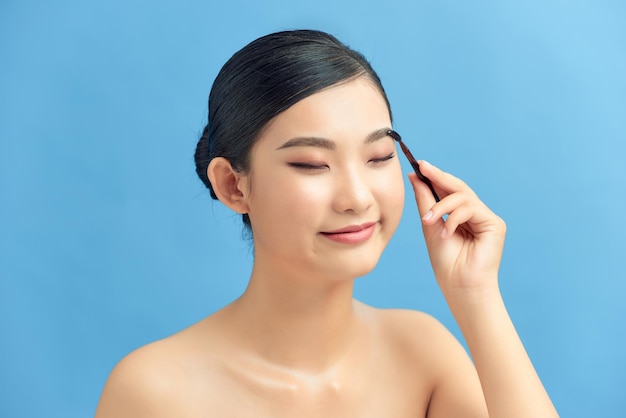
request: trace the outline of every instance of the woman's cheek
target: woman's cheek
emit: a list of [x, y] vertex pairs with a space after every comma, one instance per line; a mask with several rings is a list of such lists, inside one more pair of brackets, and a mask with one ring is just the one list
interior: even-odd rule
[[402, 201], [404, 194], [404, 181], [400, 165], [396, 162], [395, 164], [389, 166], [388, 169], [376, 177], [380, 180], [379, 187], [383, 192], [389, 196], [398, 196]]
[[273, 196], [271, 197], [274, 202], [281, 204], [282, 208], [277, 211], [276, 216], [282, 216], [289, 215], [290, 218], [296, 219], [300, 218], [304, 221], [311, 222], [311, 218], [312, 214], [319, 214], [328, 200], [328, 195], [332, 189], [321, 176], [300, 176], [290, 173], [290, 175], [284, 177], [280, 182], [280, 196]]
[[293, 203], [299, 207], [304, 213], [309, 211], [315, 213], [320, 212], [329, 200], [328, 197], [331, 192], [332, 194], [332, 184], [328, 184], [324, 179], [313, 177], [309, 179], [303, 179], [293, 191], [292, 189], [292, 197]]
[[405, 189], [401, 170], [399, 166], [389, 171], [388, 176], [381, 176], [382, 181], [379, 186], [380, 196], [379, 201], [385, 211], [387, 216], [399, 222], [404, 207]]

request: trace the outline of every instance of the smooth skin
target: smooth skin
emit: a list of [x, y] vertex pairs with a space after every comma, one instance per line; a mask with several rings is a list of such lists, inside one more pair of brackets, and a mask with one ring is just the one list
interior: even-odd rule
[[[367, 78], [358, 78], [303, 99], [270, 122], [252, 150], [250, 172], [236, 172], [224, 158], [215, 158], [207, 170], [219, 200], [235, 211], [249, 214], [253, 228], [255, 259], [248, 288], [239, 299], [187, 329], [132, 352], [115, 367], [106, 383], [95, 418], [154, 417], [508, 417], [549, 417], [558, 416], [532, 366], [507, 313], [498, 288], [498, 272], [506, 228], [504, 222], [491, 212], [464, 182], [422, 161], [420, 170], [430, 179], [442, 199], [436, 204], [429, 189], [413, 175], [409, 175], [423, 225], [423, 230], [435, 275], [468, 344], [474, 364], [458, 341], [436, 320], [424, 313], [402, 310], [379, 310], [352, 299], [354, 279], [372, 270], [400, 221], [404, 197], [403, 181], [394, 140], [380, 132], [391, 127], [387, 106], [379, 92]], [[370, 236], [347, 243], [331, 239], [329, 233], [354, 225], [374, 225]]]

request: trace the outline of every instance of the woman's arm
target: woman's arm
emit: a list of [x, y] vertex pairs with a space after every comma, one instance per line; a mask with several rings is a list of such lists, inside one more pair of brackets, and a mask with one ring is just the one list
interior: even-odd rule
[[[428, 187], [417, 179], [414, 173], [410, 175], [422, 221], [424, 234], [434, 272], [440, 287], [469, 347], [480, 381], [490, 417], [530, 417], [537, 418], [559, 416], [537, 375], [507, 312], [498, 287], [498, 273], [506, 229], [504, 222], [484, 205], [467, 185], [459, 179], [424, 162], [420, 162], [421, 172], [430, 179], [442, 199], [436, 204]], [[438, 398], [438, 403], [446, 400]]]

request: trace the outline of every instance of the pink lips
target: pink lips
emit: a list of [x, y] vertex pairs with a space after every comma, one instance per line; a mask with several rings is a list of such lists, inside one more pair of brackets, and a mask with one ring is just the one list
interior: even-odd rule
[[358, 225], [354, 225], [328, 232], [322, 232], [323, 235], [333, 241], [345, 244], [358, 244], [367, 241], [372, 235], [375, 229], [377, 222], [371, 222]]

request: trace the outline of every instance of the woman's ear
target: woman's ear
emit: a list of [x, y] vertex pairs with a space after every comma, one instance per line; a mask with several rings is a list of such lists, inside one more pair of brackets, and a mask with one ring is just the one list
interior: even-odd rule
[[234, 211], [241, 214], [248, 213], [247, 194], [248, 187], [247, 176], [240, 173], [235, 170], [227, 159], [222, 157], [216, 157], [211, 160], [207, 169], [207, 174], [214, 192], [220, 201]]

